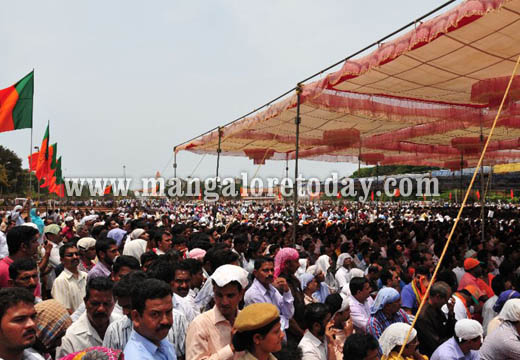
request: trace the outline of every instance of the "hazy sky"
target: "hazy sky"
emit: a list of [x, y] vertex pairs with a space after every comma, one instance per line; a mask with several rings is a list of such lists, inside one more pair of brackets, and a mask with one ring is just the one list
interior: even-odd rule
[[[292, 88], [297, 82], [358, 50], [440, 5], [444, 1], [424, 0], [408, 0], [388, 1], [304, 0], [222, 1], [214, 0], [116, 1], [80, 0], [42, 1], [4, 1], [0, 13], [0, 88], [6, 88], [35, 68], [34, 123], [33, 147], [40, 144], [48, 119], [51, 124], [51, 143], [57, 142], [62, 159], [64, 176], [123, 176], [123, 164], [129, 177], [153, 176], [158, 170], [165, 176], [173, 176], [173, 146], [212, 128], [237, 118]], [[202, 176], [210, 176], [215, 174], [216, 158], [183, 152], [177, 156], [179, 176]], [[302, 161], [299, 166], [304, 176], [326, 177], [332, 170], [347, 175], [357, 168], [357, 164]], [[0, 143], [13, 150], [26, 161], [30, 146], [30, 129], [0, 133]], [[246, 158], [222, 157], [220, 175], [237, 176], [242, 170], [254, 174], [258, 167]], [[259, 169], [258, 176], [283, 176], [285, 162], [268, 161]], [[290, 161], [290, 173], [294, 169]]]

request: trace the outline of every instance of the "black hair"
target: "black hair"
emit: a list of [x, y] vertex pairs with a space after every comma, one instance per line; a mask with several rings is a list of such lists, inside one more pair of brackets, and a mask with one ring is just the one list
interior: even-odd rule
[[372, 350], [379, 349], [379, 344], [373, 335], [369, 334], [364, 334], [356, 333], [349, 336], [345, 341], [343, 348], [343, 359], [354, 360], [364, 360], [368, 354], [369, 351]]
[[132, 295], [132, 291], [135, 286], [141, 286], [142, 282], [143, 282], [148, 278], [146, 274], [142, 271], [132, 271], [121, 278], [121, 280], [115, 284], [113, 290], [114, 296], [119, 297], [127, 297]]
[[91, 234], [94, 239], [99, 240], [100, 240], [102, 233], [107, 230], [106, 229], [104, 225], [98, 225], [94, 227], [93, 227], [91, 231]]
[[102, 292], [110, 291], [112, 292], [113, 291], [114, 283], [112, 280], [106, 277], [100, 276], [101, 277], [96, 277], [89, 280], [87, 284], [86, 289], [85, 301], [89, 300], [90, 294], [90, 290], [96, 290]]
[[323, 321], [330, 312], [329, 308], [326, 304], [320, 303], [310, 303], [305, 306], [304, 314], [305, 322], [307, 329], [311, 329], [314, 323], [318, 323], [322, 324]]
[[16, 254], [20, 250], [22, 243], [28, 248], [30, 243], [33, 239], [35, 235], [39, 234], [38, 230], [30, 226], [15, 226], [8, 231], [6, 237], [9, 254], [12, 255]]
[[171, 290], [170, 286], [166, 282], [153, 278], [144, 280], [139, 286], [135, 286], [132, 291], [132, 310], [136, 310], [140, 314], [142, 315], [145, 308], [146, 300], [153, 299], [161, 299], [168, 296], [171, 296]]
[[441, 272], [440, 272], [437, 277], [437, 281], [442, 281], [449, 285], [452, 291], [452, 293], [456, 291], [458, 287], [458, 283], [456, 275], [452, 270], [446, 270]]
[[167, 230], [160, 228], [154, 232], [153, 239], [154, 240], [157, 242], [161, 241], [162, 240], [162, 236], [166, 234], [171, 236], [171, 234]]
[[10, 279], [16, 280], [20, 272], [27, 271], [29, 271], [37, 269], [37, 265], [34, 259], [30, 258], [22, 258], [16, 260], [12, 263], [9, 266], [9, 275]]
[[496, 276], [495, 276], [492, 281], [491, 283], [491, 287], [494, 293], [498, 295], [505, 291], [505, 284], [504, 277], [500, 274]]
[[263, 264], [267, 262], [272, 262], [274, 265], [274, 259], [270, 257], [263, 256], [256, 259], [255, 258], [254, 265], [254, 270], [259, 270]]
[[104, 238], [96, 240], [95, 248], [96, 254], [99, 258], [99, 253], [104, 252], [102, 253], [106, 253], [111, 246], [117, 244], [115, 240], [110, 238]]
[[240, 332], [236, 332], [233, 336], [232, 341], [234, 348], [238, 351], [244, 351], [246, 350], [252, 353], [254, 349], [253, 335], [259, 334], [264, 337], [269, 333], [274, 326], [280, 322], [280, 318], [278, 317], [268, 324], [258, 329], [248, 331]]
[[332, 314], [336, 313], [341, 307], [343, 303], [343, 299], [341, 295], [337, 293], [335, 293], [327, 296], [325, 300], [325, 304], [328, 306], [331, 313]]
[[221, 248], [214, 250], [215, 248], [208, 250], [204, 257], [204, 263], [209, 262], [211, 267], [212, 272], [222, 265], [231, 263], [238, 260], [239, 256], [231, 250], [227, 248]]
[[190, 277], [191, 275], [191, 265], [184, 260], [185, 261], [181, 261], [173, 266], [173, 276], [175, 281], [176, 272], [179, 271], [186, 271], [190, 273]]
[[353, 296], [357, 295], [358, 292], [363, 290], [364, 284], [368, 282], [368, 280], [364, 277], [356, 277], [352, 279], [351, 280], [349, 284], [349, 288]]
[[8, 309], [20, 303], [24, 303], [34, 305], [34, 296], [31, 292], [24, 288], [17, 287], [8, 288], [0, 289], [0, 322]]
[[143, 265], [147, 262], [151, 260], [154, 261], [159, 257], [155, 252], [151, 251], [146, 251], [148, 252], [143, 253], [140, 258], [141, 265]]
[[140, 266], [139, 262], [135, 257], [126, 255], [120, 255], [122, 256], [117, 257], [113, 264], [112, 271], [114, 273], [118, 273], [121, 269], [123, 267], [128, 267], [132, 270], [140, 270]]
[[393, 275], [391, 271], [388, 269], [386, 269], [382, 271], [380, 275], [380, 279], [382, 283], [383, 286], [387, 286], [387, 283], [388, 281], [393, 279]]
[[173, 239], [172, 244], [175, 245], [185, 244], [186, 246], [188, 243], [188, 242], [186, 238], [182, 236], [175, 236]]
[[189, 258], [184, 260], [184, 262], [190, 266], [190, 271], [193, 276], [201, 271], [202, 271], [202, 264], [201, 262], [197, 260], [192, 258]]
[[149, 278], [153, 278], [156, 279], [161, 280], [169, 284], [174, 280], [174, 275], [173, 268], [172, 264], [162, 257], [160, 257], [150, 264], [147, 270], [147, 274]]
[[233, 239], [233, 243], [234, 245], [239, 244], [247, 244], [248, 240], [248, 236], [245, 234], [237, 234]]
[[292, 343], [282, 344], [282, 348], [279, 352], [272, 354], [279, 360], [301, 360], [303, 355], [302, 354], [302, 350], [297, 345], [297, 344]]
[[63, 259], [65, 256], [65, 252], [66, 250], [77, 246], [73, 243], [69, 242], [68, 243], [64, 243], [59, 249], [59, 254], [61, 259]]

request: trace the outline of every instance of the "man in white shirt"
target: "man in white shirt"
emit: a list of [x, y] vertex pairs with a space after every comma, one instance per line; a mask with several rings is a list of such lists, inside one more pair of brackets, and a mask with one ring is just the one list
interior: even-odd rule
[[335, 359], [335, 354], [333, 334], [333, 322], [331, 322], [331, 314], [327, 305], [320, 303], [311, 303], [306, 306], [304, 316], [308, 327], [298, 345], [302, 352], [302, 360], [330, 360]]
[[95, 346], [102, 346], [104, 336], [109, 324], [118, 319], [118, 317], [111, 314], [115, 304], [113, 293], [113, 283], [110, 279], [103, 277], [96, 277], [88, 282], [85, 299], [86, 312], [81, 315], [78, 320], [71, 325], [67, 330], [65, 335], [62, 339], [62, 345], [57, 349], [56, 358], [61, 358], [71, 353]]
[[59, 302], [72, 314], [81, 304], [85, 296], [87, 277], [87, 273], [78, 270], [79, 262], [80, 261], [78, 248], [72, 243], [65, 243], [60, 249], [60, 257], [65, 269], [60, 274], [55, 280], [51, 292], [54, 299]]
[[371, 288], [366, 278], [361, 277], [352, 278], [349, 284], [351, 295], [349, 299], [350, 302], [351, 316], [355, 329], [357, 333], [366, 333], [366, 326], [370, 316], [370, 309], [373, 303], [372, 299], [370, 296]]

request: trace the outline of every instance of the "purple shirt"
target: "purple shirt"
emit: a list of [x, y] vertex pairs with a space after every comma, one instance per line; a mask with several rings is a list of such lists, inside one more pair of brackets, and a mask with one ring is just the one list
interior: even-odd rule
[[100, 260], [88, 273], [87, 280], [87, 284], [92, 278], [101, 277], [109, 277], [111, 273], [111, 269], [107, 268]]
[[245, 292], [244, 301], [246, 306], [255, 303], [268, 303], [276, 305], [280, 313], [282, 330], [285, 330], [289, 325], [289, 320], [294, 316], [294, 307], [293, 303], [294, 299], [290, 291], [284, 292], [283, 297], [271, 283], [268, 290], [255, 278], [250, 288]]

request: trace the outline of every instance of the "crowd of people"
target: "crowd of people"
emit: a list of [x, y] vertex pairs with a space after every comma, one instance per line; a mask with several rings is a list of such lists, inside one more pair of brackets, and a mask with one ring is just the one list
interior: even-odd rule
[[[480, 221], [481, 210], [477, 205], [465, 209], [434, 280], [433, 276], [459, 208], [455, 205], [417, 202], [393, 203], [307, 202], [299, 205], [295, 224], [291, 206], [280, 203], [225, 202], [221, 203], [153, 202], [124, 201], [109, 211], [96, 208], [40, 211], [29, 202], [0, 213], [0, 358], [5, 360], [34, 359], [128, 359], [132, 360], [213, 359], [395, 360], [520, 359], [520, 244], [519, 208], [509, 204], [487, 206], [484, 227]], [[425, 291], [433, 280], [428, 297]]]

